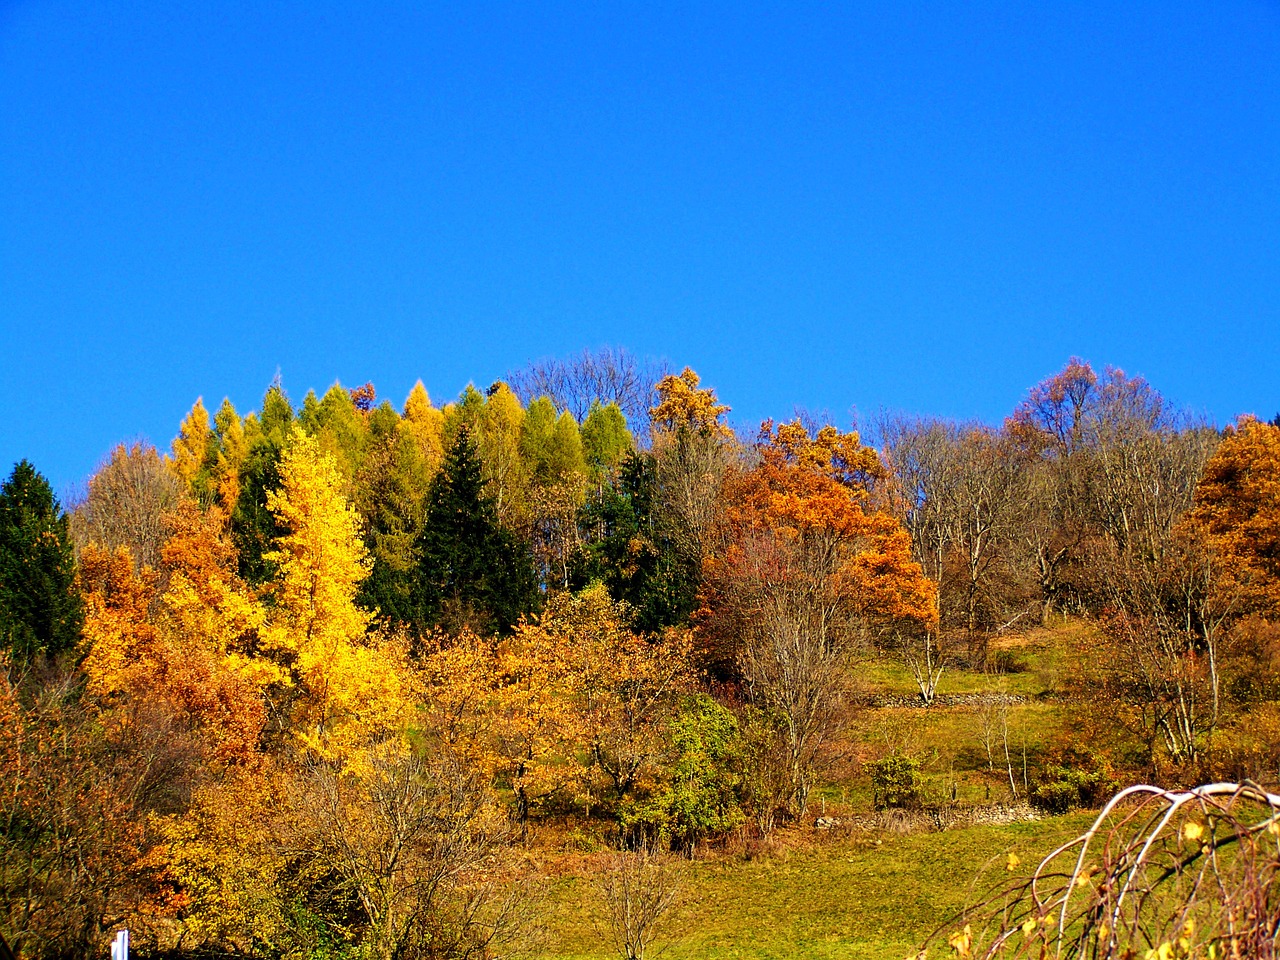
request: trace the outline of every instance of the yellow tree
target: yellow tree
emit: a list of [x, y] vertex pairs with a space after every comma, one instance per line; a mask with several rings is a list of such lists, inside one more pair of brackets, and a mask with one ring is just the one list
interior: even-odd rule
[[686, 368], [681, 374], [664, 376], [655, 387], [659, 403], [649, 410], [652, 430], [652, 450], [662, 521], [683, 562], [693, 569], [700, 567], [707, 552], [720, 484], [732, 456], [732, 432], [721, 420], [730, 407], [719, 403], [714, 390], [700, 387], [700, 378], [693, 370]]
[[209, 458], [210, 446], [213, 434], [208, 413], [201, 398], [197, 398], [190, 412], [182, 422], [178, 436], [172, 441], [172, 455], [166, 458], [167, 465], [184, 484], [187, 490], [191, 490]]
[[397, 651], [370, 633], [371, 615], [356, 604], [357, 591], [371, 566], [360, 537], [358, 515], [342, 494], [343, 479], [333, 458], [320, 451], [316, 440], [296, 429], [280, 463], [281, 488], [268, 494], [268, 506], [285, 532], [267, 558], [279, 572], [272, 586], [275, 607], [263, 633], [265, 645], [289, 665], [295, 696], [292, 724], [301, 741], [324, 755], [338, 755], [368, 736], [400, 729], [404, 725], [408, 685]]
[[403, 410], [402, 425], [416, 441], [424, 458], [434, 470], [442, 460], [444, 455], [444, 414], [433, 405], [423, 383], [419, 380], [414, 386], [407, 398]]

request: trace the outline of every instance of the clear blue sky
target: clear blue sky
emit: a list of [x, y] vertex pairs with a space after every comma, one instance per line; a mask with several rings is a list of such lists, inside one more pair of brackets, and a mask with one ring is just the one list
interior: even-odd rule
[[995, 421], [1072, 354], [1145, 376], [1168, 396], [1224, 422], [1243, 411], [1274, 415], [1280, 396], [1280, 2], [1214, 2], [749, 4], [583, 3], [0, 3], [0, 470], [26, 455], [62, 489], [82, 479], [116, 440], [143, 435], [165, 448], [196, 395], [253, 409], [278, 368], [291, 395], [369, 380], [398, 404], [419, 377], [439, 401], [533, 359], [609, 344], [694, 366], [746, 423], [804, 406], [836, 416], [884, 407]]

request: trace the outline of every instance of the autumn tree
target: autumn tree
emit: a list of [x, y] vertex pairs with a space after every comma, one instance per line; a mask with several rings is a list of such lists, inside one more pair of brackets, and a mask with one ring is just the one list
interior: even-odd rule
[[248, 454], [248, 446], [242, 421], [230, 400], [225, 397], [214, 418], [213, 434], [214, 454], [207, 481], [210, 494], [228, 514], [234, 509], [240, 494], [240, 474], [245, 459]]
[[358, 515], [342, 494], [342, 479], [334, 459], [320, 450], [317, 441], [297, 430], [281, 461], [281, 488], [268, 494], [268, 505], [283, 532], [266, 559], [278, 573], [272, 584], [273, 609], [262, 633], [262, 643], [290, 670], [285, 701], [289, 707], [288, 726], [302, 744], [324, 756], [340, 755], [369, 736], [399, 730], [404, 722], [405, 682], [395, 651], [378, 643], [378, 637], [370, 635], [371, 615], [356, 603], [357, 591], [370, 570], [368, 556], [360, 538]]
[[202, 399], [198, 397], [187, 417], [181, 423], [178, 436], [173, 439], [171, 455], [166, 458], [167, 464], [184, 486], [184, 490], [202, 499], [210, 496], [208, 478], [216, 459], [216, 437]]
[[872, 627], [936, 629], [936, 591], [911, 556], [911, 538], [892, 514], [876, 508], [872, 488], [884, 472], [874, 451], [861, 445], [858, 435], [825, 427], [813, 436], [798, 421], [778, 426], [765, 422], [757, 446], [759, 465], [732, 477], [726, 485], [719, 531], [721, 547], [706, 560], [702, 632], [734, 652], [747, 694], [775, 719], [786, 739], [791, 811], [800, 815], [805, 808], [820, 750], [836, 729], [846, 701], [848, 655]]
[[560, 594], [551, 598], [536, 627], [567, 663], [571, 695], [578, 715], [579, 756], [587, 758], [583, 788], [616, 815], [623, 816], [640, 793], [653, 788], [662, 755], [667, 724], [675, 714], [692, 678], [690, 642], [687, 631], [670, 630], [659, 636], [647, 636], [632, 630], [630, 608], [611, 599], [604, 588], [596, 584], [574, 595]]
[[67, 519], [45, 478], [26, 460], [21, 460], [0, 487], [0, 650], [6, 651], [15, 665], [24, 665], [38, 655], [54, 655], [76, 648], [83, 616], [81, 601], [75, 585], [74, 551], [71, 544]]
[[[393, 743], [366, 749], [359, 762], [340, 763], [311, 760], [304, 769], [295, 803], [294, 842], [306, 851], [309, 869], [338, 879], [335, 892], [351, 897], [360, 915], [356, 945], [362, 955], [388, 960], [404, 957], [483, 957], [518, 931], [519, 898], [492, 881], [493, 862], [508, 838], [508, 828], [492, 794], [477, 772], [446, 751], [422, 747], [408, 751]], [[340, 931], [350, 923], [332, 908], [324, 919]]]
[[405, 429], [417, 444], [423, 460], [434, 469], [444, 457], [444, 414], [432, 404], [429, 395], [421, 381], [417, 381], [406, 399], [402, 413], [402, 421]]
[[156, 922], [170, 913], [160, 875], [158, 819], [175, 811], [183, 800], [191, 769], [183, 736], [166, 727], [164, 713], [146, 705], [103, 711], [85, 696], [75, 670], [57, 669], [20, 695], [0, 655], [0, 776], [5, 786], [0, 799], [0, 932], [17, 957], [32, 960], [104, 955], [116, 927], [128, 923], [145, 949]]
[[693, 370], [686, 368], [680, 375], [667, 375], [655, 386], [659, 401], [650, 411], [652, 442], [660, 499], [680, 548], [686, 556], [699, 563], [706, 552], [720, 479], [732, 457], [732, 433], [722, 420], [730, 408], [719, 402], [713, 390], [700, 387], [700, 378]]
[[1207, 538], [1225, 561], [1231, 564], [1236, 584], [1250, 608], [1271, 617], [1280, 612], [1280, 427], [1244, 417], [1235, 425], [1227, 429], [1196, 488], [1190, 523]]
[[1247, 418], [1228, 430], [1196, 487], [1193, 509], [1159, 542], [1153, 562], [1141, 551], [1117, 552], [1107, 572], [1112, 611], [1106, 621], [1113, 644], [1113, 663], [1103, 688], [1128, 705], [1137, 728], [1144, 733], [1153, 765], [1165, 758], [1175, 770], [1192, 770], [1205, 762], [1212, 735], [1232, 707], [1228, 675], [1234, 660], [1255, 662], [1266, 653], [1254, 646], [1253, 637], [1266, 636], [1264, 625], [1280, 611], [1280, 566], [1275, 562], [1276, 490], [1280, 488], [1280, 430]]

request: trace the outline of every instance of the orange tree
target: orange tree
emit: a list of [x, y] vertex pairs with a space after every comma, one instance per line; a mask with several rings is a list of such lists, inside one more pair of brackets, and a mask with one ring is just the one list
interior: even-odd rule
[[778, 426], [765, 422], [757, 444], [758, 464], [726, 480], [716, 545], [704, 566], [705, 583], [699, 621], [704, 640], [735, 663], [747, 697], [770, 719], [790, 784], [789, 813], [803, 814], [820, 751], [838, 727], [847, 699], [846, 655], [874, 629], [934, 629], [937, 617], [936, 588], [911, 557], [911, 541], [901, 523], [882, 507], [876, 485], [884, 473], [876, 452], [862, 445], [858, 436], [827, 426], [812, 435], [799, 421]]

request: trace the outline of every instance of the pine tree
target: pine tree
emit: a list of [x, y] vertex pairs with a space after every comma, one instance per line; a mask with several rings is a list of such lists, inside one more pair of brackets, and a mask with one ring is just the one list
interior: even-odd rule
[[420, 626], [442, 625], [451, 629], [466, 625], [505, 632], [534, 605], [536, 594], [532, 565], [526, 545], [499, 524], [496, 506], [486, 490], [478, 451], [468, 429], [462, 425], [430, 489], [423, 532], [418, 541], [419, 573], [416, 593]]
[[16, 663], [24, 663], [41, 653], [52, 655], [77, 647], [83, 620], [82, 603], [75, 586], [74, 554], [68, 530], [68, 518], [59, 505], [46, 479], [25, 458], [15, 466], [10, 476], [0, 488], [0, 649], [7, 649]]
[[576, 589], [601, 579], [614, 599], [625, 601], [635, 610], [635, 625], [643, 631], [656, 631], [665, 627], [685, 623], [697, 605], [697, 594], [700, 578], [698, 566], [682, 551], [660, 510], [657, 470], [652, 455], [632, 453], [621, 462], [615, 479], [593, 494], [579, 514], [587, 543], [575, 560], [571, 583]]
[[293, 427], [293, 408], [280, 385], [277, 381], [271, 385], [264, 396], [260, 421], [251, 414], [245, 419], [245, 437], [248, 449], [239, 470], [237, 499], [232, 515], [231, 527], [239, 558], [239, 575], [254, 586], [273, 578], [274, 570], [267, 556], [281, 530], [268, 506], [266, 495], [280, 484], [279, 462]]

